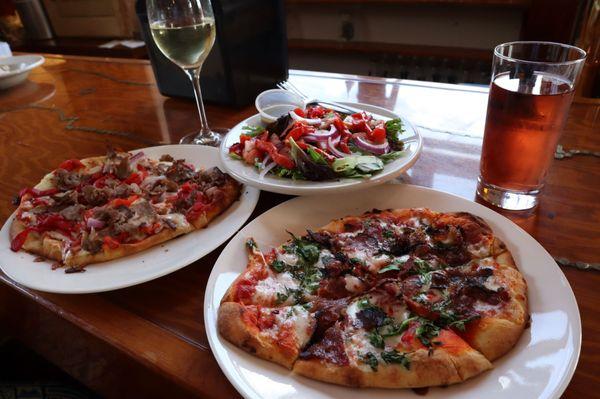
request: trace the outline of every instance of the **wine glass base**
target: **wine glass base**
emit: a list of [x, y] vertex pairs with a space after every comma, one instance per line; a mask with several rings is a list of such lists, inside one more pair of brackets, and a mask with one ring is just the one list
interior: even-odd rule
[[523, 191], [518, 191], [506, 189], [484, 182], [480, 175], [478, 179], [477, 190], [477, 195], [487, 202], [497, 207], [508, 210], [525, 210], [533, 208], [538, 205], [540, 190]]
[[207, 135], [203, 135], [200, 133], [192, 133], [185, 136], [179, 141], [179, 144], [190, 144], [211, 146], [218, 147], [222, 140], [222, 136], [226, 134], [230, 129], [222, 128], [211, 129], [211, 133]]

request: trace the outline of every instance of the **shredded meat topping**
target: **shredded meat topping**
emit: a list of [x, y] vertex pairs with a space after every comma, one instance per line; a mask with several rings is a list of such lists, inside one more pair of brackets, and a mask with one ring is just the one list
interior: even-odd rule
[[56, 187], [60, 190], [64, 191], [77, 187], [81, 182], [81, 177], [77, 171], [70, 172], [64, 169], [57, 169], [54, 174], [54, 180]]

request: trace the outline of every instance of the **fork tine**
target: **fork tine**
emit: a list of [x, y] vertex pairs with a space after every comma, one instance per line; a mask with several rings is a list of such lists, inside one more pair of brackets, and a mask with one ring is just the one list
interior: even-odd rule
[[277, 82], [276, 86], [281, 89], [289, 91], [305, 99], [307, 98], [300, 90], [288, 81], [282, 81], [278, 83]]
[[299, 95], [303, 98], [306, 99], [307, 97], [305, 94], [292, 83], [290, 81], [286, 81], [287, 86], [288, 86], [290, 91], [294, 92]]

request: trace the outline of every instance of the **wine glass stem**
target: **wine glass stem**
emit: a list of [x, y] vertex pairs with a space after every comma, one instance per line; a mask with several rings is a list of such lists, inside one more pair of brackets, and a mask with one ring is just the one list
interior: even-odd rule
[[186, 72], [190, 78], [193, 84], [194, 92], [197, 106], [200, 118], [201, 125], [200, 132], [200, 136], [207, 138], [212, 137], [212, 133], [209, 127], [202, 99], [202, 95], [200, 85], [200, 72], [201, 68], [197, 68], [193, 69], [187, 69]]

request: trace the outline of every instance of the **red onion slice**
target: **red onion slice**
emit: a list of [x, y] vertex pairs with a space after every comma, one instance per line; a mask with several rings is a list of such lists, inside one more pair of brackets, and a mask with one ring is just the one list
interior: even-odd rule
[[337, 146], [341, 140], [341, 135], [339, 135], [331, 138], [331, 141], [334, 147], [338, 147]]
[[364, 133], [357, 133], [352, 136], [358, 148], [377, 155], [381, 155], [386, 153], [389, 149], [389, 144], [387, 140], [381, 144], [375, 144], [367, 140]]
[[[343, 158], [349, 155], [337, 149], [333, 143], [332, 139], [330, 136], [327, 141], [327, 147], [329, 151], [330, 152], [335, 156], [338, 158]], [[339, 143], [339, 138], [337, 142]]]
[[289, 114], [290, 116], [293, 120], [302, 122], [306, 123], [310, 125], [318, 125], [322, 122], [320, 118], [312, 119], [310, 119], [304, 118], [300, 116], [293, 111], [290, 111]]
[[92, 218], [88, 218], [87, 221], [87, 227], [89, 228], [100, 229], [104, 227], [105, 223], [102, 221], [98, 219]]
[[259, 174], [259, 180], [265, 179], [264, 178], [268, 172], [272, 170], [277, 165], [275, 162], [271, 162], [271, 163], [267, 165], [263, 168]]
[[262, 162], [260, 163], [259, 168], [261, 170], [263, 170], [268, 162], [272, 159], [271, 158], [269, 154], [266, 154], [266, 155]]
[[139, 152], [131, 156], [129, 160], [131, 162], [135, 162], [143, 158], [145, 155], [143, 151], [139, 151]]

